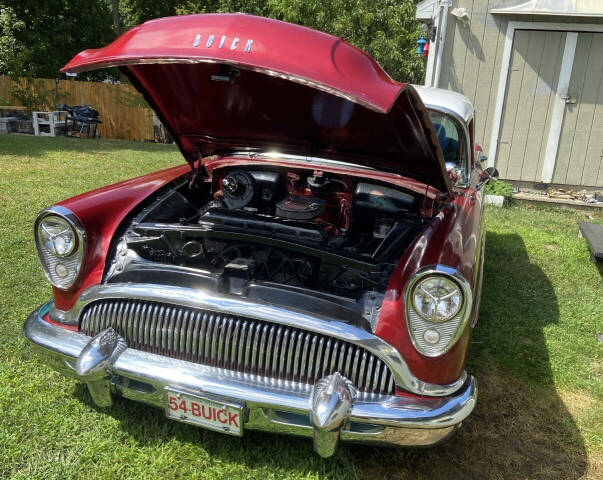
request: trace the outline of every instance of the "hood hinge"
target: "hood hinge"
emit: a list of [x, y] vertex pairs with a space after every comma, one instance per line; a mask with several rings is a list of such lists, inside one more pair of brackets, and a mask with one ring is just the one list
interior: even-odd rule
[[198, 182], [200, 178], [206, 179], [210, 176], [205, 167], [205, 165], [208, 161], [213, 160], [219, 159], [220, 158], [219, 154], [206, 157], [200, 158], [196, 161], [189, 162], [191, 169], [192, 174], [191, 178], [189, 182], [189, 189], [192, 189], [194, 185]]

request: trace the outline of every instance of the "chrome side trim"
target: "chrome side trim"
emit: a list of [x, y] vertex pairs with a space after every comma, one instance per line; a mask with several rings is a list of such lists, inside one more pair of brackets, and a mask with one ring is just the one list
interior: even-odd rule
[[[455, 392], [465, 383], [467, 376], [465, 371], [455, 383], [447, 385], [440, 385], [423, 382], [415, 377], [398, 351], [387, 342], [369, 332], [339, 319], [315, 316], [301, 311], [285, 309], [278, 306], [250, 301], [236, 296], [216, 294], [208, 291], [163, 285], [143, 284], [132, 284], [109, 284], [92, 286], [81, 294], [70, 313], [70, 321], [77, 321], [82, 310], [88, 303], [101, 299], [116, 299], [120, 298], [157, 301], [239, 316], [263, 320], [311, 331], [337, 339], [344, 340], [361, 346], [381, 359], [391, 369], [396, 385], [403, 389], [419, 395], [438, 396], [446, 396]], [[315, 346], [321, 350], [330, 352], [331, 344]], [[259, 343], [262, 332], [256, 332], [254, 341]], [[251, 340], [254, 333], [250, 332], [247, 341]], [[258, 359], [251, 359], [252, 364]], [[273, 369], [278, 367], [273, 362]], [[322, 367], [315, 364], [315, 368]]]
[[[480, 300], [483, 282], [483, 272], [485, 253], [486, 232], [483, 220], [480, 231], [481, 238], [478, 255], [479, 268], [474, 283], [474, 306], [472, 314], [471, 328], [474, 328], [477, 324], [479, 312]], [[483, 213], [481, 218], [483, 219]]]
[[[255, 384], [244, 381], [234, 372], [126, 348], [109, 365], [107, 370], [111, 377], [112, 392], [161, 408], [165, 407], [165, 387], [225, 396], [235, 401], [244, 401], [249, 410], [249, 421], [245, 428], [309, 435], [313, 435], [309, 420], [311, 389], [301, 385], [296, 389], [275, 385]], [[349, 415], [350, 424], [342, 431], [342, 440], [388, 443], [399, 445], [430, 445], [446, 437], [473, 411], [477, 398], [477, 385], [474, 377], [469, 377], [458, 393], [447, 398], [390, 396], [372, 400], [354, 402]], [[52, 302], [48, 302], [30, 315], [24, 324], [23, 334], [46, 359], [48, 363], [62, 372], [77, 378], [76, 361], [93, 338], [47, 322], [42, 318], [48, 311]], [[280, 416], [278, 421], [272, 422], [267, 417], [274, 415]], [[286, 421], [285, 414], [290, 414]]]
[[[472, 312], [473, 298], [472, 287], [462, 274], [457, 270], [451, 267], [444, 265], [438, 264], [421, 268], [411, 277], [405, 288], [404, 295], [407, 319], [407, 327], [409, 334], [414, 346], [421, 354], [432, 357], [438, 357], [449, 351], [458, 340], [462, 333]], [[412, 293], [415, 285], [426, 276], [447, 276], [456, 282], [461, 289], [463, 296], [463, 304], [460, 310], [454, 318], [440, 323], [434, 323], [434, 326], [445, 327], [447, 322], [451, 322], [460, 317], [458, 324], [448, 343], [444, 349], [435, 354], [425, 352], [418, 343], [414, 333], [410, 325], [410, 319], [413, 314], [419, 317], [412, 305]]]

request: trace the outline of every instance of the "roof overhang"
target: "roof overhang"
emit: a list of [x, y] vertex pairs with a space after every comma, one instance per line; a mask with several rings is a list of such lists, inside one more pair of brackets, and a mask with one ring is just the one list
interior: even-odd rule
[[490, 9], [488, 13], [500, 15], [537, 15], [573, 17], [603, 17], [603, 0], [515, 0], [510, 2], [506, 2], [495, 6]]
[[440, 0], [423, 0], [417, 4], [415, 18], [419, 21], [423, 23], [431, 23], [437, 15], [438, 9], [440, 4]]

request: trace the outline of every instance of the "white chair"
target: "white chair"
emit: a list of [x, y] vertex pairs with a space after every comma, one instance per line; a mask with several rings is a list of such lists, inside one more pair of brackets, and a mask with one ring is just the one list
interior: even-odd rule
[[[63, 111], [41, 111], [37, 112], [33, 112], [33, 120], [34, 134], [37, 136], [51, 136], [55, 138], [57, 127], [61, 127], [65, 128], [67, 120], [67, 112]], [[41, 131], [40, 126], [47, 125], [49, 126], [49, 132]]]

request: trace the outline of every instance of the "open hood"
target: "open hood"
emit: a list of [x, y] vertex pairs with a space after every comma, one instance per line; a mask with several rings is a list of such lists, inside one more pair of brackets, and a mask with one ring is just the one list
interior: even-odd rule
[[82, 51], [63, 68], [62, 72], [77, 72], [106, 67], [120, 67], [153, 108], [171, 133], [188, 161], [192, 163], [204, 156], [245, 150], [308, 155], [363, 165], [413, 178], [444, 193], [450, 193], [450, 185], [437, 139], [424, 106], [412, 87], [393, 81], [371, 57], [337, 37], [293, 24], [242, 14], [207, 14], [164, 18], [147, 22], [129, 31], [105, 48]]

